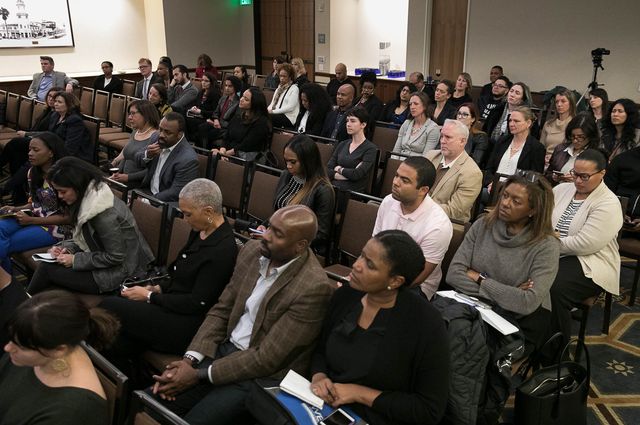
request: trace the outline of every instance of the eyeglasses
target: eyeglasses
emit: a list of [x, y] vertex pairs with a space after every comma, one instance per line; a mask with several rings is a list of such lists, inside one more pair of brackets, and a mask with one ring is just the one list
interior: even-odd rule
[[497, 84], [495, 83], [491, 86], [499, 88], [506, 89], [508, 88], [508, 86], [500, 84]]
[[528, 182], [533, 183], [537, 183], [543, 176], [539, 173], [534, 171], [528, 170], [517, 169], [514, 175], [522, 178]]
[[468, 118], [471, 116], [470, 113], [464, 112], [458, 112], [457, 115], [457, 117]]
[[143, 69], [150, 68], [150, 66], [148, 65], [141, 65], [138, 67], [140, 70]]
[[138, 111], [132, 110], [127, 113], [129, 114], [127, 115], [132, 116], [136, 114], [140, 112]]
[[569, 172], [571, 176], [584, 182], [588, 181], [591, 177], [602, 172], [604, 170], [600, 170], [591, 174], [587, 173], [578, 173], [573, 169], [569, 171]]

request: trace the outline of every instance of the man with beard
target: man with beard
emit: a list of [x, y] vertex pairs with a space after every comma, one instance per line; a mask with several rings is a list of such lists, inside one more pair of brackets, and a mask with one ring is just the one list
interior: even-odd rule
[[185, 418], [191, 424], [240, 424], [247, 414], [245, 404], [253, 380], [257, 378], [281, 379], [289, 369], [304, 371], [308, 369], [311, 352], [321, 327], [332, 289], [323, 270], [309, 246], [317, 231], [317, 221], [313, 212], [304, 205], [293, 205], [279, 209], [270, 217], [269, 226], [259, 241], [249, 241], [239, 254], [231, 280], [220, 297], [218, 303], [211, 309], [182, 359], [168, 365], [162, 376], [153, 376], [156, 381], [152, 391], [164, 401], [166, 406]]
[[198, 177], [198, 161], [197, 154], [186, 139], [184, 134], [185, 128], [185, 120], [179, 113], [170, 112], [160, 121], [158, 141], [147, 146], [146, 150], [138, 153], [136, 157], [139, 165], [147, 168], [147, 172], [142, 182], [141, 188], [148, 191], [156, 198], [164, 202], [177, 203], [180, 191], [186, 184]]
[[349, 84], [344, 84], [337, 90], [336, 101], [337, 105], [335, 109], [327, 114], [321, 134], [322, 137], [335, 139], [339, 142], [347, 139], [349, 136], [346, 129], [346, 116], [352, 106], [355, 94], [355, 89], [353, 85]]
[[452, 223], [444, 211], [429, 195], [430, 188], [434, 186], [436, 178], [436, 170], [432, 163], [423, 156], [408, 157], [398, 168], [393, 180], [392, 193], [384, 198], [379, 208], [373, 233], [374, 237], [379, 231], [396, 229], [406, 231], [418, 244], [422, 249], [426, 262], [423, 271], [412, 284], [419, 285], [422, 292], [428, 299], [432, 298], [440, 283], [442, 276], [440, 264], [446, 253], [453, 234]]
[[491, 90], [489, 95], [485, 96], [481, 96], [478, 100], [478, 110], [480, 114], [479, 121], [485, 121], [493, 109], [494, 109], [502, 102], [506, 101], [506, 97], [512, 85], [511, 81], [505, 76], [499, 76], [491, 85]]

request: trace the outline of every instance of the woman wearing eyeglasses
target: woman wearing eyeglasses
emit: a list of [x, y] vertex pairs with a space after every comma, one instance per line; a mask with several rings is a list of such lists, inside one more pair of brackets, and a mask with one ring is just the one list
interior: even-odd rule
[[496, 208], [476, 221], [466, 235], [451, 263], [447, 275], [446, 282], [460, 292], [488, 301], [498, 313], [516, 321], [526, 340], [525, 352], [538, 347], [546, 340], [548, 325], [551, 315], [551, 303], [549, 290], [556, 276], [560, 245], [553, 233], [551, 218], [553, 207], [553, 195], [551, 187], [541, 174], [528, 171], [509, 177], [504, 185]]
[[417, 91], [416, 87], [412, 84], [407, 82], [407, 83], [399, 87], [397, 91], [395, 100], [386, 104], [379, 121], [389, 122], [394, 124], [401, 125], [408, 119], [410, 110], [409, 107], [409, 101], [412, 94]]
[[593, 149], [598, 147], [600, 139], [596, 122], [590, 113], [585, 112], [579, 114], [569, 122], [565, 131], [565, 139], [563, 143], [556, 146], [551, 156], [545, 176], [552, 185], [564, 182], [573, 182], [574, 178], [569, 171], [572, 170], [577, 156], [586, 149]]
[[621, 206], [616, 196], [603, 182], [607, 161], [603, 153], [594, 149], [587, 149], [577, 157], [573, 169], [569, 171], [575, 179], [573, 183], [564, 183], [554, 187], [555, 205], [551, 222], [560, 238], [560, 256], [558, 273], [551, 289], [551, 296], [553, 316], [553, 325], [556, 331], [561, 331], [567, 341], [571, 335], [571, 310], [575, 305], [590, 297], [600, 294], [603, 290], [618, 295], [619, 291], [620, 257], [618, 250], [617, 236], [623, 221]]
[[478, 111], [472, 102], [462, 104], [459, 108], [456, 115], [456, 119], [466, 125], [469, 129], [469, 137], [465, 146], [465, 151], [471, 156], [481, 170], [483, 168], [486, 158], [489, 146], [488, 137], [486, 133], [478, 129], [475, 125], [479, 116]]

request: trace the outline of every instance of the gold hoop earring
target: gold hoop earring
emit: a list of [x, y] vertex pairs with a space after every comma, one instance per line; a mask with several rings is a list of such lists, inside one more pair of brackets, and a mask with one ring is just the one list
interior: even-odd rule
[[211, 219], [213, 218], [209, 217], [208, 216], [207, 221], [210, 225], [211, 224], [213, 220]]

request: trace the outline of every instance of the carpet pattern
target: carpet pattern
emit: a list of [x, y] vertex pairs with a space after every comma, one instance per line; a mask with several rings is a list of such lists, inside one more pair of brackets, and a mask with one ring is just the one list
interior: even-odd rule
[[[591, 384], [587, 402], [588, 410], [587, 425], [633, 425], [640, 424], [640, 306], [638, 297], [633, 307], [628, 306], [632, 286], [633, 270], [623, 266], [621, 274], [621, 294], [613, 298], [611, 321], [608, 335], [602, 334], [604, 296], [600, 297], [597, 303], [591, 308], [586, 329], [586, 342], [591, 361]], [[504, 423], [513, 423], [513, 395], [507, 403], [503, 416]], [[579, 324], [576, 320], [573, 329], [576, 336]], [[624, 262], [631, 267], [636, 262]], [[581, 359], [584, 363], [584, 354]]]

